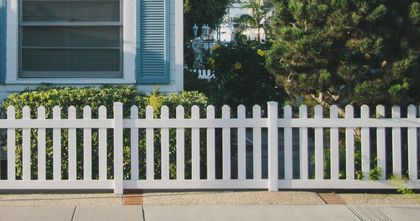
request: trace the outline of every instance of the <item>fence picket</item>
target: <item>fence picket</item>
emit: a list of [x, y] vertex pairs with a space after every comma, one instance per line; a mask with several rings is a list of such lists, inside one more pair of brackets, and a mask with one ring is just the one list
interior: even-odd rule
[[[199, 180], [200, 178], [200, 129], [197, 127], [193, 128], [192, 127], [191, 138], [191, 147], [192, 173], [192, 180]], [[191, 119], [199, 119], [200, 117], [200, 111], [198, 106], [194, 105], [191, 110]]]
[[[261, 179], [262, 165], [261, 150], [261, 128], [259, 127], [253, 127], [253, 180], [257, 180]], [[261, 108], [259, 105], [255, 105], [254, 107], [253, 105], [253, 119], [257, 120], [261, 118]]]
[[[185, 129], [183, 128], [177, 128], [176, 131], [176, 158], [177, 180], [184, 180], [185, 178]], [[184, 119], [185, 113], [184, 107], [180, 105], [179, 104], [176, 108], [176, 119]]]
[[[68, 164], [69, 176], [69, 180], [76, 180], [77, 178], [77, 144], [76, 129], [72, 128], [68, 128]], [[76, 118], [76, 109], [73, 105], [68, 108], [68, 119], [71, 120], [75, 120]]]
[[[15, 144], [16, 133], [15, 129], [9, 129], [11, 128], [7, 129], [7, 168], [7, 178], [10, 182], [11, 181], [16, 179], [16, 162], [15, 164], [16, 156], [16, 142]], [[7, 109], [7, 119], [9, 120], [13, 120], [15, 119], [16, 111], [14, 107], [10, 105]]]
[[[320, 180], [324, 179], [324, 167], [323, 169], [324, 158], [323, 147], [324, 145], [323, 128], [315, 128], [315, 179]], [[314, 118], [322, 120], [323, 116], [323, 113], [322, 106], [318, 105], [315, 107], [315, 111]]]
[[[292, 128], [285, 128], [284, 131], [284, 164], [285, 176], [285, 180], [292, 180], [293, 178], [293, 145]], [[287, 119], [291, 119], [292, 117], [292, 107], [288, 105], [284, 107], [284, 118]]]
[[[308, 178], [308, 129], [305, 127], [299, 129], [299, 135], [300, 143], [299, 141], [300, 149], [300, 179], [305, 180], [309, 179]], [[307, 119], [307, 108], [304, 104], [299, 107], [299, 118], [303, 119]]]
[[[99, 142], [98, 146], [99, 150], [98, 152], [99, 156], [99, 180], [107, 180], [107, 129], [105, 128], [101, 128], [98, 130]], [[104, 106], [100, 106], [99, 109], [99, 119], [107, 119], [107, 108]]]
[[[355, 171], [354, 164], [354, 153], [355, 149], [354, 144], [354, 129], [356, 128], [346, 128], [345, 131], [346, 137], [345, 135], [346, 149], [346, 179], [353, 179], [355, 178], [354, 169]], [[345, 108], [345, 118], [348, 119], [353, 119], [354, 114], [354, 110], [353, 106], [349, 105], [348, 104]]]
[[[7, 107], [7, 119], [0, 119], [0, 127], [7, 130], [7, 180], [0, 180], [0, 189], [36, 189], [40, 188], [91, 189], [114, 188], [114, 194], [122, 194], [124, 189], [143, 188], [181, 189], [190, 188], [233, 188], [267, 188], [271, 191], [277, 191], [279, 186], [287, 189], [300, 188], [369, 189], [394, 188], [386, 178], [386, 166], [386, 131], [388, 127], [392, 133], [391, 152], [393, 174], [400, 175], [405, 174], [408, 165], [409, 185], [414, 189], [418, 189], [420, 185], [415, 182], [418, 178], [419, 119], [416, 106], [412, 105], [408, 106], [406, 119], [401, 117], [400, 107], [396, 106], [392, 107], [392, 118], [385, 118], [385, 108], [380, 105], [376, 107], [376, 118], [370, 116], [369, 107], [365, 105], [360, 107], [361, 118], [354, 118], [354, 109], [351, 105], [346, 106], [344, 119], [339, 117], [339, 110], [337, 106], [331, 105], [328, 118], [324, 118], [322, 106], [315, 106], [314, 118], [308, 118], [307, 106], [299, 106], [299, 118], [293, 118], [291, 106], [284, 106], [284, 118], [278, 118], [278, 103], [268, 102], [267, 117], [262, 119], [261, 106], [254, 105], [251, 118], [247, 118], [245, 105], [237, 106], [237, 117], [232, 120], [230, 107], [226, 105], [222, 107], [222, 118], [215, 119], [215, 106], [207, 106], [206, 119], [200, 118], [200, 108], [194, 105], [191, 110], [191, 119], [185, 119], [185, 112], [182, 106], [176, 107], [176, 119], [170, 119], [168, 106], [163, 106], [160, 111], [161, 117], [155, 120], [153, 107], [146, 107], [146, 119], [139, 119], [139, 108], [133, 105], [130, 110], [130, 119], [123, 119], [123, 103], [114, 103], [113, 118], [107, 119], [107, 109], [103, 106], [99, 107], [98, 119], [92, 119], [91, 107], [83, 108], [83, 119], [77, 119], [76, 107], [70, 106], [68, 110], [68, 119], [61, 119], [61, 108], [56, 106], [52, 111], [52, 119], [47, 119], [45, 107], [37, 107], [37, 119], [31, 119], [31, 109], [25, 106], [22, 110], [22, 119], [16, 119], [16, 108]], [[368, 181], [371, 165], [371, 128], [376, 129], [376, 137], [377, 165], [381, 170], [380, 182]], [[92, 181], [92, 153], [92, 128], [98, 128], [99, 154], [99, 181]], [[139, 146], [139, 128], [146, 129], [146, 180], [139, 180], [140, 161]], [[124, 129], [130, 129], [131, 167], [131, 180], [124, 180]], [[300, 175], [298, 180], [294, 180], [293, 145], [293, 128], [299, 128]], [[191, 180], [185, 180], [185, 128], [191, 128]], [[68, 129], [68, 147], [68, 180], [62, 180], [63, 175], [61, 170], [63, 165], [62, 154], [62, 129]], [[83, 180], [77, 180], [77, 133], [83, 130]], [[170, 138], [171, 130], [176, 130], [176, 180], [171, 180], [170, 167]], [[107, 147], [107, 133], [108, 129], [113, 129], [113, 180], [108, 180]], [[48, 127], [52, 129], [52, 180], [47, 179], [46, 133]], [[361, 165], [363, 180], [356, 180], [355, 175], [356, 166], [355, 151], [355, 134], [359, 135], [359, 127], [361, 139]], [[278, 134], [280, 128], [284, 133], [284, 146], [279, 150], [284, 150], [284, 179], [279, 179], [279, 151]], [[220, 171], [216, 171], [216, 128], [221, 128], [222, 159]], [[268, 177], [262, 181], [262, 168], [263, 164], [262, 147], [263, 136], [268, 138], [267, 143]], [[32, 139], [37, 139], [37, 176], [32, 177], [31, 164]], [[252, 160], [252, 179], [247, 154], [247, 128], [252, 128], [252, 143], [253, 147]], [[345, 143], [345, 180], [340, 180], [340, 141]], [[331, 179], [326, 181], [324, 168], [325, 148], [329, 148], [330, 154]], [[155, 180], [155, 162], [154, 155], [155, 147], [160, 154], [161, 180]], [[206, 159], [201, 159], [201, 132], [203, 127], [206, 131]], [[314, 128], [314, 154], [310, 156], [308, 128]], [[22, 149], [16, 157], [16, 128], [22, 130], [21, 143]], [[16, 158], [21, 156], [22, 180], [16, 181]], [[309, 180], [309, 163], [313, 158], [315, 162], [315, 180]], [[324, 147], [324, 130], [330, 131], [329, 147]], [[160, 130], [160, 147], [156, 147], [154, 139], [156, 129]], [[403, 143], [407, 143], [408, 164], [404, 161]], [[232, 129], [237, 130], [237, 144], [232, 144]], [[237, 154], [232, 156], [232, 145], [237, 145]], [[345, 129], [345, 137], [340, 137], [340, 128]], [[216, 172], [222, 172], [222, 179], [216, 179]], [[33, 129], [38, 131], [37, 137], [31, 137]], [[232, 164], [234, 168], [234, 175], [238, 179], [232, 180]], [[200, 174], [203, 170], [202, 165], [206, 166], [207, 173]], [[263, 134], [262, 128], [268, 128], [267, 134]], [[407, 136], [403, 128], [407, 128]]]
[[[92, 178], [92, 131], [89, 127], [89, 129], [85, 128], [84, 130], [83, 128], [83, 147], [84, 153], [83, 158], [84, 172], [84, 180], [91, 180]], [[89, 106], [85, 106], [83, 110], [83, 119], [91, 119], [91, 109]]]
[[268, 189], [273, 192], [278, 190], [278, 133], [278, 102], [267, 102], [268, 117], [267, 115], [268, 121]]
[[[131, 160], [131, 180], [138, 180], [139, 176], [139, 147], [138, 128], [134, 127], [133, 126], [130, 130], [130, 140]], [[134, 105], [133, 105], [130, 110], [130, 119], [134, 120], [138, 119], [138, 107]]]
[[[245, 180], [246, 178], [246, 128], [244, 127], [239, 127], [238, 130], [237, 142], [238, 144], [237, 148], [238, 162], [238, 179], [241, 180]], [[238, 119], [244, 121], [246, 117], [246, 109], [244, 105], [239, 105], [237, 109], [237, 115]]]
[[[25, 180], [31, 180], [31, 148], [30, 150], [31, 142], [31, 129], [27, 128], [23, 128], [22, 131], [22, 159], [22, 179]], [[27, 120], [31, 119], [30, 118], [30, 109], [28, 106], [24, 106], [22, 110], [22, 119]]]
[[[337, 127], [332, 127], [334, 128], [330, 128], [330, 152], [331, 164], [330, 168], [331, 172], [331, 179], [334, 180], [338, 180], [339, 178], [339, 132]], [[333, 105], [331, 106], [330, 107], [330, 118], [333, 119], [338, 119], [338, 106], [334, 105]]]
[[[53, 179], [56, 180], [61, 180], [61, 133], [61, 129], [57, 128], [53, 129]], [[53, 120], [57, 120], [61, 119], [61, 108], [57, 106], [56, 105], [53, 109]]]
[[[154, 178], [154, 129], [152, 128], [147, 128], [146, 131], [146, 179], [149, 180], [153, 180]], [[153, 119], [153, 107], [147, 105], [146, 110], [146, 119]]]
[[[385, 132], [385, 128], [377, 128], [377, 155], [377, 165], [380, 170], [381, 170], [381, 174], [380, 179], [384, 180], [385, 178], [386, 180], [386, 155]], [[385, 118], [385, 107], [382, 105], [378, 105], [376, 108], [376, 117], [379, 118]]]
[[[231, 178], [231, 132], [230, 134], [231, 130], [229, 127], [226, 127], [222, 128], [222, 148], [223, 162], [222, 160], [223, 168], [223, 179], [226, 180], [232, 179]], [[222, 108], [222, 119], [230, 119], [230, 107], [226, 105], [225, 104]]]
[[123, 104], [119, 102], [115, 102], [113, 105], [114, 131], [113, 135], [114, 135], [113, 139], [114, 153], [114, 194], [123, 195], [123, 169], [124, 171], [123, 164], [123, 156], [124, 158], [123, 151]]
[[[38, 128], [38, 140], [37, 138], [38, 144], [38, 180], [46, 180], [46, 129], [44, 128]], [[37, 108], [37, 119], [40, 120], [45, 120], [46, 116], [45, 115], [45, 107], [41, 106]]]
[[[161, 172], [162, 174], [161, 179], [164, 180], [169, 180], [169, 168], [170, 170], [169, 163], [169, 128], [161, 128]], [[161, 119], [169, 119], [169, 108], [165, 105], [161, 107]]]
[[[392, 160], [393, 174], [399, 176], [401, 176], [402, 172], [401, 165], [401, 129], [399, 128], [393, 127], [392, 130]], [[393, 106], [392, 109], [392, 118], [395, 119], [399, 119], [401, 115], [399, 106]]]
[[[408, 128], [408, 168], [409, 172], [408, 172], [410, 180], [417, 180], [418, 166], [417, 167], [418, 153], [418, 145], [417, 128]], [[415, 119], [416, 117], [416, 106], [412, 105], [408, 106], [407, 117], [409, 119]]]
[[[362, 169], [363, 179], [365, 180], [369, 179], [370, 165], [370, 129], [368, 128], [361, 128], [361, 157]], [[361, 118], [363, 119], [367, 119], [370, 117], [369, 108], [367, 105], [362, 105], [361, 108]]]
[[[215, 128], [207, 128], [207, 179], [210, 180], [215, 180], [216, 172], [215, 160], [216, 156], [215, 149]], [[206, 118], [210, 120], [215, 119], [215, 110], [214, 106], [211, 105], [207, 107], [207, 114]]]

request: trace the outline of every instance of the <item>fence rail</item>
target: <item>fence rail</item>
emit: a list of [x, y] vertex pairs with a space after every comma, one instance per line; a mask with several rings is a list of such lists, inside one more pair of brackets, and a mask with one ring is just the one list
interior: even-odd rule
[[[375, 113], [370, 113], [370, 108], [365, 105], [355, 112], [353, 106], [346, 106], [343, 117], [339, 116], [339, 107], [333, 106], [324, 113], [322, 106], [317, 106], [309, 113], [307, 106], [301, 106], [298, 113], [293, 114], [292, 107], [286, 106], [280, 111], [276, 102], [268, 102], [266, 118], [260, 106], [255, 106], [248, 113], [243, 105], [237, 107], [235, 118], [231, 118], [232, 111], [229, 106], [222, 106], [221, 117], [217, 119], [215, 107], [209, 105], [205, 111], [196, 106], [192, 107], [190, 117], [186, 115], [183, 106], [178, 106], [171, 118], [169, 107], [161, 107], [159, 120], [154, 118], [154, 109], [146, 106], [144, 118], [139, 118], [139, 107], [131, 106], [129, 119], [123, 118], [123, 103], [114, 103], [112, 118], [107, 118], [107, 109], [102, 106], [98, 109], [97, 118], [93, 119], [91, 107], [83, 108], [83, 119], [77, 119], [75, 106], [64, 111], [59, 107], [52, 108], [52, 119], [47, 119], [44, 106], [31, 111], [38, 115], [32, 120], [30, 107], [23, 107], [21, 118], [17, 119], [15, 107], [7, 108], [7, 119], [0, 119], [0, 128], [4, 130], [2, 134], [6, 158], [0, 173], [0, 189], [114, 189], [115, 194], [121, 194], [124, 189], [268, 189], [273, 192], [282, 189], [392, 189], [397, 187], [388, 180], [391, 175], [399, 177], [407, 174], [408, 180], [404, 183], [410, 188], [420, 188], [419, 175], [419, 141], [420, 113], [416, 106], [410, 105], [402, 118], [400, 107], [392, 107], [390, 117], [386, 117], [384, 106], [378, 106]], [[62, 111], [67, 113], [67, 119], [61, 119]]]

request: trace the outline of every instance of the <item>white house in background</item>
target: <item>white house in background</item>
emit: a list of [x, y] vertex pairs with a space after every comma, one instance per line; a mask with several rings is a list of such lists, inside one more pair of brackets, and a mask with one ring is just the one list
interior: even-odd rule
[[[248, 2], [253, 1], [253, 2], [258, 1], [263, 5], [266, 0], [234, 0], [232, 4], [228, 9], [226, 14], [224, 17], [223, 22], [220, 26], [219, 36], [217, 40], [224, 42], [230, 42], [234, 34], [238, 32], [240, 28], [238, 22], [235, 22], [243, 15], [252, 13], [251, 9], [245, 8], [244, 9], [243, 4]], [[241, 32], [241, 33], [249, 38], [247, 39], [256, 40], [258, 37], [258, 30], [249, 28]], [[265, 40], [266, 36], [264, 30], [260, 30], [261, 34], [261, 39]], [[267, 17], [273, 16], [274, 9], [268, 12]]]
[[233, 35], [237, 29], [239, 24], [235, 23], [235, 19], [236, 19], [243, 15], [248, 13], [248, 9], [242, 7], [243, 2], [245, 2], [248, 0], [234, 0], [231, 5], [228, 9], [227, 12], [224, 17], [222, 24], [220, 24], [218, 39], [215, 39], [222, 42], [229, 42], [233, 40]]
[[179, 0], [109, 0], [105, 1], [93, 0], [76, 1], [60, 0], [0, 0], [0, 98], [4, 98], [8, 93], [36, 87], [45, 83], [60, 86], [90, 86], [129, 84], [137, 86], [140, 91], [149, 91], [158, 86], [162, 92], [179, 91], [183, 90], [183, 2]]

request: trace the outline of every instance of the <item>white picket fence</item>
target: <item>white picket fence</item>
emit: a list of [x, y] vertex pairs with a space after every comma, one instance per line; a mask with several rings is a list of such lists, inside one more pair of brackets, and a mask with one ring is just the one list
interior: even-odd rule
[[[0, 180], [0, 189], [114, 189], [115, 194], [122, 194], [124, 189], [268, 189], [273, 192], [282, 189], [388, 189], [396, 188], [386, 178], [385, 174], [401, 175], [407, 169], [409, 178], [407, 185], [411, 188], [420, 188], [418, 165], [419, 165], [419, 134], [420, 120], [415, 106], [408, 106], [407, 116], [402, 118], [399, 107], [392, 107], [392, 118], [385, 118], [385, 108], [381, 106], [376, 107], [376, 114], [370, 114], [368, 106], [361, 106], [360, 117], [355, 118], [352, 105], [345, 107], [345, 118], [339, 117], [337, 106], [330, 107], [328, 118], [324, 118], [323, 109], [318, 105], [314, 110], [314, 116], [310, 117], [306, 106], [299, 107], [299, 117], [293, 117], [291, 106], [284, 106], [279, 119], [278, 103], [274, 102], [267, 102], [267, 117], [264, 117], [260, 106], [253, 106], [252, 118], [246, 117], [246, 111], [244, 106], [237, 107], [236, 118], [231, 118], [231, 108], [223, 105], [221, 118], [215, 118], [215, 108], [209, 105], [206, 110], [206, 118], [200, 118], [200, 109], [196, 105], [191, 108], [191, 118], [185, 118], [184, 109], [181, 105], [176, 108], [176, 118], [170, 118], [168, 107], [162, 106], [160, 119], [154, 119], [152, 107], [146, 107], [145, 119], [139, 119], [138, 107], [131, 107], [131, 119], [123, 119], [123, 103], [114, 103], [112, 119], [107, 118], [107, 110], [103, 106], [99, 108], [98, 119], [93, 119], [90, 107], [84, 108], [83, 119], [76, 119], [76, 107], [68, 108], [68, 119], [61, 119], [61, 107], [54, 107], [52, 119], [46, 119], [45, 107], [39, 107], [36, 111], [38, 119], [31, 119], [30, 110], [27, 106], [22, 109], [22, 119], [15, 119], [15, 107], [7, 108], [7, 119], [0, 119], [0, 128], [7, 130], [7, 169], [5, 179]], [[130, 132], [130, 178], [124, 179], [123, 156], [123, 133], [127, 128]], [[47, 153], [46, 130], [52, 130], [53, 167], [53, 178], [48, 180], [46, 169]], [[22, 163], [22, 177], [16, 177], [16, 136], [21, 129]], [[360, 139], [362, 179], [356, 179], [355, 150], [358, 145]], [[107, 134], [111, 128], [113, 132], [113, 162], [107, 161]], [[160, 151], [160, 174], [155, 174], [156, 130], [160, 135], [159, 145]], [[92, 148], [98, 148], [98, 178], [94, 179], [92, 173]], [[37, 165], [31, 165], [34, 160], [31, 154], [31, 132], [36, 129]], [[379, 167], [383, 173], [378, 180], [368, 180], [372, 165]], [[68, 178], [63, 179], [62, 168], [62, 151], [68, 151], [66, 159], [68, 163]], [[176, 176], [170, 175], [170, 156], [176, 154]], [[92, 147], [92, 129], [97, 129], [99, 141], [98, 147]], [[77, 159], [77, 139], [82, 139], [83, 159]], [[62, 149], [62, 134], [64, 128], [68, 136], [68, 149]], [[143, 139], [145, 134], [145, 155], [139, 154], [139, 139]], [[82, 160], [83, 177], [77, 177], [77, 160]], [[175, 152], [171, 151], [170, 136], [174, 136], [171, 130], [175, 130]], [[186, 156], [186, 140], [191, 142], [191, 156]], [[139, 176], [139, 167], [145, 163], [144, 179]], [[111, 163], [113, 169], [112, 178], [106, 173]], [[34, 178], [31, 169], [36, 166], [38, 175]], [[83, 138], [76, 136], [79, 129], [83, 129]], [[391, 143], [389, 149], [392, 154], [387, 156], [387, 143]], [[328, 175], [325, 174], [324, 165], [329, 165]], [[338, 150], [345, 147], [345, 156]], [[345, 177], [339, 175], [340, 171], [345, 171]], [[346, 161], [340, 164], [340, 157]], [[192, 175], [186, 178], [186, 171]], [[218, 136], [215, 130], [221, 130]], [[145, 133], [138, 132], [145, 129]], [[360, 132], [360, 136], [354, 135]], [[292, 138], [298, 138], [297, 142]]]

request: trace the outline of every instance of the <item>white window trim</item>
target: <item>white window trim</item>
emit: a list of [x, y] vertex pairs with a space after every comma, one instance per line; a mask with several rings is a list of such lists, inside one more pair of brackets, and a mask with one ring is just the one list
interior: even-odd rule
[[18, 40], [19, 33], [18, 20], [19, 22], [18, 5], [19, 0], [8, 0], [7, 9], [7, 13], [6, 50], [6, 84], [37, 84], [41, 83], [64, 84], [123, 84], [136, 83], [135, 67], [136, 65], [135, 61], [136, 51], [136, 12], [137, 14], [136, 0], [121, 0], [121, 4], [123, 4], [123, 78], [19, 78], [18, 75], [19, 66], [18, 52], [19, 44]]

